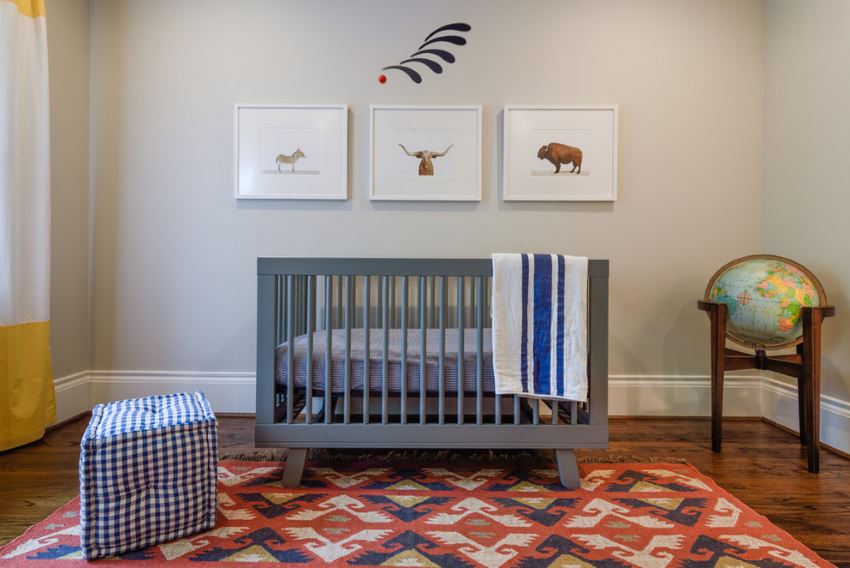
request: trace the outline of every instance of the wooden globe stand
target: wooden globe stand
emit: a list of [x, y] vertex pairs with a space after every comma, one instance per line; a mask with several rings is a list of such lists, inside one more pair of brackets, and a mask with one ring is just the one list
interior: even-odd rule
[[835, 315], [835, 308], [828, 305], [802, 308], [802, 342], [797, 344], [797, 354], [768, 356], [764, 349], [757, 349], [754, 355], [726, 347], [728, 309], [727, 304], [701, 300], [697, 303], [699, 309], [707, 312], [711, 322], [711, 385], [712, 451], [720, 452], [722, 435], [721, 429], [724, 376], [726, 371], [753, 369], [773, 371], [797, 379], [798, 391], [800, 443], [807, 448], [808, 471], [814, 473], [819, 472], [820, 390], [821, 344], [821, 325], [824, 319]]

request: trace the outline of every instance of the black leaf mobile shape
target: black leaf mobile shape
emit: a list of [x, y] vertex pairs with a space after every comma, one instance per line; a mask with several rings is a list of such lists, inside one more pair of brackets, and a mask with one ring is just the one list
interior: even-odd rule
[[[436, 74], [442, 74], [443, 66], [436, 60], [427, 58], [431, 56], [438, 58], [444, 62], [450, 64], [454, 63], [456, 59], [452, 53], [443, 48], [429, 47], [439, 43], [463, 46], [468, 42], [464, 36], [451, 34], [441, 35], [445, 32], [458, 32], [462, 33], [471, 31], [471, 26], [465, 23], [452, 23], [440, 27], [430, 33], [416, 51], [407, 58], [396, 65], [391, 65], [383, 68], [383, 70], [397, 69], [403, 72], [414, 82], [418, 84], [422, 83], [422, 74], [406, 64], [414, 63], [424, 65]], [[378, 79], [382, 83], [386, 82], [386, 77], [382, 74]]]

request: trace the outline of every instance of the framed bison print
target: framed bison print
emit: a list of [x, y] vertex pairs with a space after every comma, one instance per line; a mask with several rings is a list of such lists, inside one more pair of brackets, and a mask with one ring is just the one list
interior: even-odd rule
[[615, 201], [617, 193], [617, 106], [505, 106], [503, 116], [503, 199], [507, 201]]
[[348, 105], [262, 105], [236, 104], [235, 112], [235, 198], [240, 199], [289, 199], [310, 200], [347, 199], [348, 119]]
[[420, 106], [372, 105], [370, 111], [370, 200], [423, 201], [481, 201], [482, 120], [481, 106]]

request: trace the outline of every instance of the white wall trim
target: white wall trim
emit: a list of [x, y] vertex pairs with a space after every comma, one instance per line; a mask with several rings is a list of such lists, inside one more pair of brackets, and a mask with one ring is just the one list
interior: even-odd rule
[[[113, 400], [181, 391], [200, 390], [204, 392], [215, 411], [231, 413], [253, 413], [255, 409], [255, 374], [250, 372], [154, 371], [94, 371], [81, 372], [55, 379], [58, 423], [90, 410], [94, 404]], [[710, 377], [706, 375], [662, 375], [614, 374], [609, 376], [609, 413], [613, 416], [710, 416]], [[757, 374], [728, 374], [725, 381], [724, 416], [742, 416], [763, 417], [798, 432], [797, 387], [771, 377]], [[850, 401], [821, 395], [821, 442], [850, 454]]]
[[60, 422], [89, 411], [96, 404], [113, 400], [184, 391], [203, 390], [215, 411], [230, 413], [253, 413], [255, 408], [255, 374], [250, 372], [139, 371], [95, 371], [82, 372], [59, 378], [54, 381], [57, 403], [56, 423]]
[[92, 404], [114, 400], [175, 392], [200, 390], [204, 392], [211, 405], [216, 411], [234, 413], [253, 413], [255, 409], [255, 374], [243, 372], [144, 371], [92, 371], [90, 375]]
[[[798, 401], [796, 385], [787, 383], [765, 375], [762, 382], [763, 396], [762, 417], [799, 433]], [[850, 402], [826, 395], [821, 395], [820, 442], [846, 453], [850, 453]]]
[[[710, 377], [706, 375], [614, 375], [609, 375], [609, 414], [613, 416], [628, 415], [651, 416], [710, 416]], [[760, 417], [762, 410], [762, 377], [758, 375], [728, 375], [725, 382], [724, 416], [745, 416]]]
[[91, 405], [90, 382], [89, 371], [83, 371], [55, 379], [54, 384], [56, 400], [56, 417], [54, 424], [68, 420], [90, 409]]
[[89, 371], [88, 373], [92, 381], [107, 380], [115, 382], [142, 382], [153, 379], [158, 381], [166, 379], [171, 382], [196, 382], [200, 379], [208, 380], [212, 382], [237, 382], [255, 384], [255, 372], [214, 372], [192, 371], [156, 371], [134, 370], [132, 371]]
[[56, 392], [67, 390], [74, 387], [79, 383], [84, 383], [88, 381], [90, 371], [82, 371], [54, 379], [54, 384]]

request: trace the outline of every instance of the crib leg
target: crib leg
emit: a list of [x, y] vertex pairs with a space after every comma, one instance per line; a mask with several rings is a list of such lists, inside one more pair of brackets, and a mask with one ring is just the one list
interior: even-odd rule
[[300, 485], [308, 450], [309, 449], [300, 448], [296, 449], [290, 449], [287, 455], [286, 465], [282, 481], [283, 487], [296, 487]]
[[562, 485], [568, 489], [576, 489], [580, 487], [580, 478], [575, 454], [573, 450], [567, 449], [559, 449], [555, 450], [560, 480]]

